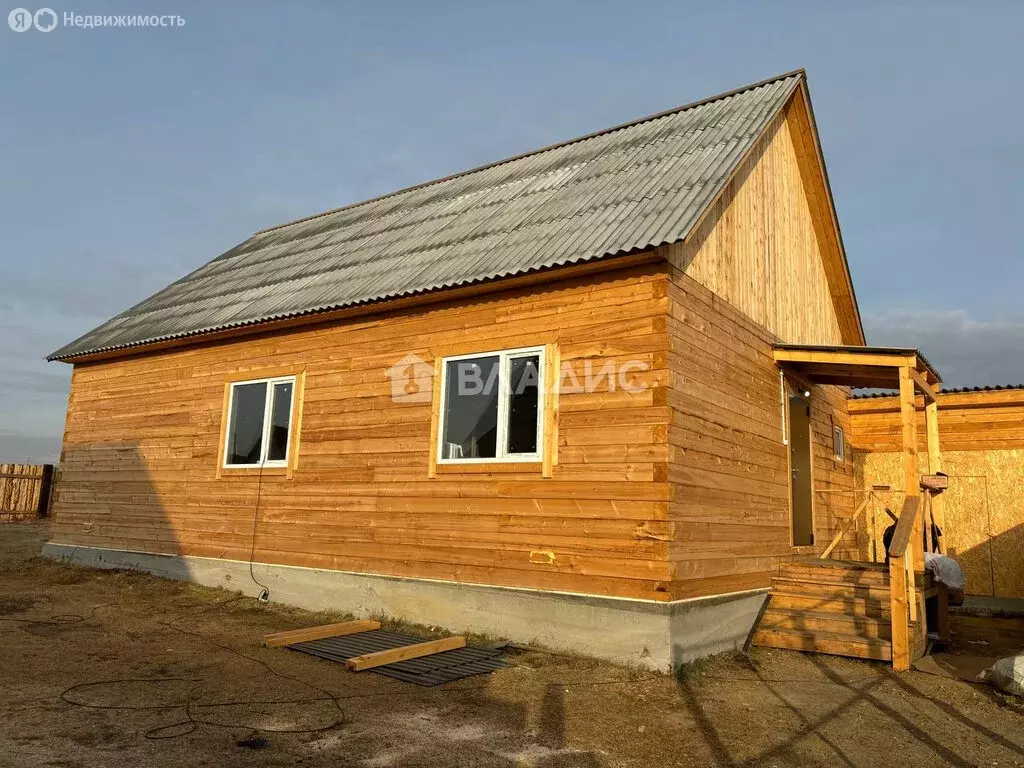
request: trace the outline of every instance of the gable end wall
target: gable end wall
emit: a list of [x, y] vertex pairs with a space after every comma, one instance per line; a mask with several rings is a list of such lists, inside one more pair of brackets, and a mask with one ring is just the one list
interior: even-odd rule
[[[818, 243], [786, 112], [772, 123], [689, 242], [664, 249], [672, 266], [670, 292], [670, 446], [669, 475], [673, 493], [670, 513], [675, 535], [671, 556], [675, 565], [674, 593], [686, 596], [710, 595], [767, 587], [781, 559], [821, 552], [831, 539], [841, 518], [853, 510], [853, 464], [834, 459], [833, 426], [848, 428], [847, 391], [836, 387], [811, 387], [815, 547], [798, 549], [791, 546], [788, 448], [783, 442], [783, 410], [779, 371], [772, 356], [773, 343], [843, 344], [843, 336]], [[856, 542], [844, 542], [835, 555], [853, 554]]]

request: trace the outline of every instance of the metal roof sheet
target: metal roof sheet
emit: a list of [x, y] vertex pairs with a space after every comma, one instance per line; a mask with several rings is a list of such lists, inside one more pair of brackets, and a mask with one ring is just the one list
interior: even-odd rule
[[259, 232], [178, 281], [51, 354], [48, 359], [65, 359], [326, 311], [643, 250], [685, 239], [771, 120], [780, 112], [804, 75], [800, 70], [725, 94], [470, 171]]
[[[1010, 391], [1019, 391], [1024, 390], [1024, 384], [1009, 385], [994, 385], [974, 386], [950, 388], [943, 388], [938, 393], [939, 395]], [[899, 396], [899, 392], [895, 391], [887, 390], [880, 392], [870, 392], [854, 393], [851, 397], [855, 399], [895, 398]]]
[[[460, 648], [371, 668], [371, 672], [418, 685], [429, 687], [471, 676], [485, 674], [511, 666], [502, 659], [501, 649], [464, 646]], [[290, 644], [288, 648], [329, 660], [343, 662], [356, 656], [421, 643], [423, 638], [382, 630], [373, 630], [365, 632]]]

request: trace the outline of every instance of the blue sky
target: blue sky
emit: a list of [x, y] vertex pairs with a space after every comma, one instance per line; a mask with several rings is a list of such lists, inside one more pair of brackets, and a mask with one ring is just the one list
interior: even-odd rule
[[4, 172], [0, 186], [0, 458], [53, 459], [59, 451], [70, 367], [41, 361], [44, 355], [268, 225], [358, 200], [691, 101], [798, 67], [805, 67], [869, 342], [920, 346], [953, 386], [1024, 383], [1024, 261], [1017, 224], [1024, 218], [1023, 4], [1013, 2], [933, 3], [710, 3], [664, 2], [202, 3], [163, 1], [50, 7], [79, 14], [176, 13], [187, 21], [180, 29], [58, 29], [17, 33], [0, 26], [0, 150]]

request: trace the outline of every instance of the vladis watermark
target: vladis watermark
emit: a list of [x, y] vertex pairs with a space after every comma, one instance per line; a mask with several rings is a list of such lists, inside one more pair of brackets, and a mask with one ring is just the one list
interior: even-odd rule
[[[624, 362], [606, 361], [596, 363], [588, 359], [583, 362], [581, 371], [567, 360], [560, 365], [557, 390], [561, 394], [622, 391], [632, 393], [644, 392], [649, 387], [637, 374], [650, 370], [650, 363], [642, 360], [628, 360]], [[432, 398], [432, 382], [435, 368], [416, 355], [409, 354], [397, 361], [385, 371], [391, 385], [391, 395], [394, 402], [429, 403]], [[490, 395], [498, 385], [497, 365], [486, 378], [477, 364], [468, 360], [455, 362], [453, 371], [449, 369], [449, 377], [454, 371], [456, 391], [460, 395]], [[542, 390], [542, 383], [530, 377], [538, 374], [534, 368], [517, 383], [521, 390], [534, 385]]]
[[42, 32], [50, 32], [58, 27], [87, 29], [92, 28], [171, 28], [185, 26], [185, 19], [177, 14], [82, 14], [67, 11], [59, 13], [51, 8], [46, 7], [33, 11], [19, 6], [8, 13], [8, 24], [11, 30], [19, 33], [34, 30]]

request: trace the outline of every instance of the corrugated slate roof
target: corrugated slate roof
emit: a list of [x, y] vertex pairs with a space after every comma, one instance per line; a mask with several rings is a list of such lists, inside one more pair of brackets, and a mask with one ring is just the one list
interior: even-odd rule
[[804, 75], [799, 71], [547, 148], [258, 233], [197, 270], [50, 355], [48, 359], [64, 359], [336, 309], [644, 250], [685, 239], [772, 119], [778, 114]]
[[[1014, 385], [991, 385], [967, 387], [947, 388], [943, 388], [939, 391], [939, 395], [954, 394], [1008, 391], [1017, 391], [1024, 390], [1024, 384], [1018, 384]], [[892, 398], [900, 396], [898, 391], [888, 391], [856, 393], [851, 397], [854, 399], [863, 399]]]

